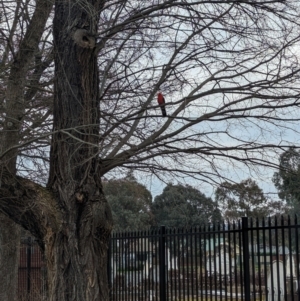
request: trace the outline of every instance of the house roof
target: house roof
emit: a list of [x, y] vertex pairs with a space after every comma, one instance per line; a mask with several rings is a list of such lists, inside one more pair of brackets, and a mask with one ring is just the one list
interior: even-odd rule
[[[205, 242], [205, 252], [214, 252], [215, 249], [221, 247], [222, 249], [222, 246], [225, 250], [230, 248], [231, 250], [235, 252], [235, 254], [240, 254], [240, 251], [238, 246], [233, 244], [230, 244], [222, 238], [221, 237], [216, 239], [217, 238], [207, 239]], [[234, 249], [235, 247], [235, 251]]]

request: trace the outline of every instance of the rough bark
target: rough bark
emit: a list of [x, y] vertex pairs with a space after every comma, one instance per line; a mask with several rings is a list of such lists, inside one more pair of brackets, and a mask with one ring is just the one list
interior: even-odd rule
[[[102, 191], [100, 175], [100, 168], [101, 164], [98, 153], [99, 135], [99, 121], [98, 70], [94, 39], [93, 35], [96, 31], [97, 23], [96, 14], [86, 14], [86, 7], [78, 6], [69, 2], [57, 1], [55, 8], [54, 28], [55, 62], [54, 132], [56, 131], [52, 138], [49, 182], [48, 187], [56, 197], [63, 220], [58, 231], [48, 234], [45, 240], [45, 253], [49, 276], [49, 292], [51, 301], [65, 301], [69, 300], [84, 301], [109, 300], [106, 264], [108, 241], [112, 225], [112, 219], [110, 210]], [[83, 3], [99, 14], [99, 2]]]
[[68, 194], [72, 189], [71, 185], [61, 185], [56, 192], [52, 193], [47, 189], [27, 180], [16, 176], [16, 181], [7, 174], [2, 176], [2, 187], [0, 191], [1, 205], [2, 209], [9, 217], [29, 231], [36, 237], [41, 248], [44, 252], [48, 273], [48, 282], [49, 296], [47, 300], [53, 301], [63, 300], [89, 301], [96, 300], [108, 300], [108, 290], [106, 261], [108, 241], [111, 228], [111, 212], [102, 193], [100, 179], [98, 183], [99, 187], [94, 186], [94, 194], [85, 193], [83, 198], [78, 194], [72, 194], [67, 200]]
[[[82, 301], [109, 300], [107, 276], [107, 244], [110, 226], [105, 220], [110, 220], [110, 212], [106, 209], [105, 200], [100, 200], [94, 203], [87, 201], [80, 218], [75, 215], [79, 214], [78, 209], [72, 213], [68, 212], [68, 217], [62, 225], [62, 230], [47, 237], [45, 254], [46, 256], [49, 281], [49, 300], [75, 300]], [[80, 220], [80, 222], [74, 221], [74, 218]]]

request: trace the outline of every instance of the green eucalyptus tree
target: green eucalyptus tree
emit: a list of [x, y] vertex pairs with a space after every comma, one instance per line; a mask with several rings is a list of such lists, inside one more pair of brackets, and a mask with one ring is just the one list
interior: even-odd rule
[[182, 185], [180, 184], [176, 185], [168, 184], [160, 195], [156, 196], [152, 204], [151, 208], [156, 221], [156, 225], [163, 225], [169, 227], [183, 227], [187, 228], [215, 222], [219, 222], [222, 220], [221, 213], [216, 202], [214, 202], [211, 198], [207, 197], [202, 193], [200, 191], [189, 185]]
[[290, 206], [291, 212], [298, 214], [300, 207], [300, 154], [299, 150], [294, 147], [291, 147], [281, 154], [279, 160], [279, 166], [278, 171], [274, 173], [273, 178], [273, 182], [278, 191], [278, 196]]
[[143, 185], [137, 182], [133, 176], [120, 179], [114, 179], [103, 182], [103, 187], [104, 193], [111, 207], [114, 225], [113, 230], [116, 231], [132, 231], [149, 229], [153, 223], [153, 217], [150, 209], [152, 200], [152, 196], [149, 190]]
[[251, 179], [246, 179], [246, 180], [236, 183], [223, 182], [217, 189], [215, 193], [215, 197], [216, 201], [219, 205], [223, 214], [224, 219], [231, 221], [236, 221], [242, 217], [249, 217], [262, 219], [281, 212], [283, 214], [285, 207], [282, 202], [274, 201], [271, 200], [266, 197], [262, 189], [258, 186], [256, 182]]

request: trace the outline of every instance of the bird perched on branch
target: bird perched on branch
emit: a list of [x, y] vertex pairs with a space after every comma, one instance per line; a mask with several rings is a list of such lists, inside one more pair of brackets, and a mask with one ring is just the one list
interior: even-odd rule
[[162, 116], [164, 117], [168, 116], [166, 114], [165, 103], [165, 99], [161, 92], [158, 92], [157, 96], [157, 100], [162, 112]]

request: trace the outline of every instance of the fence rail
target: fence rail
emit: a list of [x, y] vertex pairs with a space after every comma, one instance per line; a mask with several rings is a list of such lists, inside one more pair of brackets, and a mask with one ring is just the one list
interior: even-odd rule
[[[197, 227], [189, 229], [168, 229], [164, 227], [147, 231], [143, 231], [120, 233], [113, 233], [110, 243], [109, 253], [108, 272], [110, 283], [110, 296], [112, 301], [135, 301], [198, 300], [239, 300], [248, 301], [252, 300], [267, 301], [300, 301], [299, 289], [299, 227], [297, 218], [282, 217], [259, 220], [254, 220], [245, 218], [235, 223], [227, 223]], [[42, 282], [34, 281], [33, 270], [34, 264], [27, 259], [26, 269], [27, 285], [19, 285], [19, 290], [25, 290], [29, 295], [33, 284], [40, 287], [39, 292], [43, 295]], [[42, 279], [43, 269], [42, 262], [40, 262], [40, 279]], [[33, 259], [32, 251], [25, 253]]]

